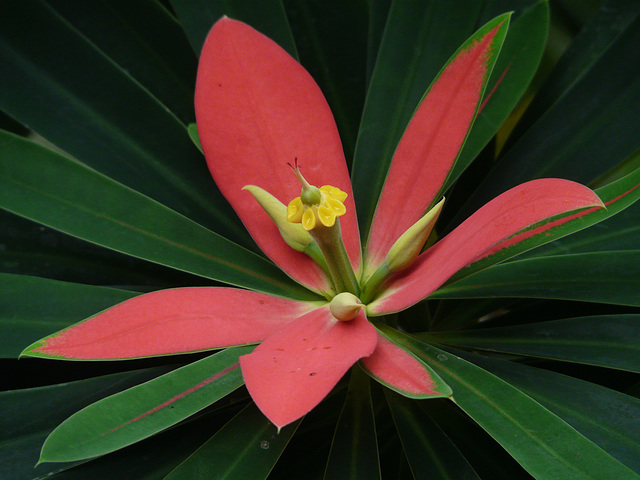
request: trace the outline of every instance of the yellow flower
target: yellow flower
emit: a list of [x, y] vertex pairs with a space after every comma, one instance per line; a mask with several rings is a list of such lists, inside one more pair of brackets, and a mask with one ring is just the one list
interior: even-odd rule
[[336, 217], [346, 214], [346, 209], [343, 203], [347, 197], [347, 194], [338, 188], [326, 184], [318, 189], [320, 193], [319, 198], [317, 202], [305, 202], [299, 197], [294, 198], [289, 204], [287, 208], [287, 221], [294, 223], [301, 223], [305, 230], [309, 231], [315, 228], [319, 223], [326, 227], [332, 227], [335, 223]]

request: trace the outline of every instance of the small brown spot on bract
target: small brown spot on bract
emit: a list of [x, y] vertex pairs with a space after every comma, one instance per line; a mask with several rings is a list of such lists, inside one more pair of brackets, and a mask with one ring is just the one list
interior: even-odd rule
[[263, 303], [264, 305], [264, 300], [259, 300], [258, 303], [262, 305]]
[[331, 349], [331, 347], [330, 346], [326, 346], [322, 348], [326, 350], [327, 349]]
[[222, 83], [218, 83], [218, 86], [221, 87], [222, 87]]
[[318, 347], [311, 347], [313, 348], [310, 350], [314, 351], [312, 350], [317, 350]]
[[316, 374], [316, 372], [312, 372], [308, 375], [311, 376], [315, 376]]
[[275, 348], [276, 351], [280, 351], [283, 352], [286, 351], [282, 348]]

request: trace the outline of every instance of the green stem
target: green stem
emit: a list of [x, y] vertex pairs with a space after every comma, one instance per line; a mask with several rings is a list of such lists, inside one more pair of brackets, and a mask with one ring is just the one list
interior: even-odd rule
[[326, 227], [319, 225], [309, 232], [322, 252], [337, 293], [346, 292], [359, 296], [360, 290], [357, 280], [343, 242], [340, 227], [339, 219], [337, 219], [333, 227]]
[[368, 304], [375, 296], [378, 292], [379, 288], [389, 276], [391, 272], [387, 266], [386, 262], [384, 262], [363, 285], [361, 300], [364, 304]]

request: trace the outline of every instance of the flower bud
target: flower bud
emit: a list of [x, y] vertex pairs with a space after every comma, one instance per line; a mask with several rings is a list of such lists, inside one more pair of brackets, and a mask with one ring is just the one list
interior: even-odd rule
[[390, 272], [394, 272], [405, 268], [412, 264], [420, 253], [432, 230], [444, 204], [444, 198], [431, 209], [419, 220], [402, 234], [390, 249], [386, 256], [385, 263]]
[[364, 306], [361, 302], [358, 297], [348, 292], [342, 292], [335, 296], [331, 301], [330, 306], [330, 310], [332, 314], [337, 320], [344, 321], [350, 321], [356, 317], [360, 309]]

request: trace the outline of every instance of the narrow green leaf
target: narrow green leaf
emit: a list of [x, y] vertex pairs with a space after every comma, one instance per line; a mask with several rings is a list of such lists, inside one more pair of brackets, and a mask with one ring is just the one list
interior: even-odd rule
[[0, 132], [0, 207], [74, 236], [130, 255], [216, 280], [285, 296], [309, 295], [305, 289], [295, 285], [270, 262], [240, 247], [146, 197], [78, 163], [41, 146], [10, 134]]
[[243, 381], [238, 362], [239, 356], [250, 352], [254, 347], [237, 347], [225, 350], [175, 370], [145, 383], [99, 401], [76, 413], [56, 428], [46, 440], [42, 450], [40, 462], [59, 462], [80, 460], [103, 455], [139, 441], [171, 426], [210, 405], [242, 385]]
[[192, 480], [196, 478], [214, 478], [218, 480], [261, 480], [266, 479], [300, 423], [299, 421], [285, 427], [280, 432], [273, 426], [252, 402], [223, 427], [208, 441], [168, 475], [163, 480]]
[[517, 388], [563, 419], [577, 430], [634, 471], [640, 474], [640, 416], [636, 414], [640, 409], [640, 399], [588, 382], [553, 372], [514, 363], [502, 361], [456, 351], [461, 356], [493, 373]]
[[352, 175], [352, 180], [362, 238], [366, 238], [373, 215], [393, 154], [400, 139], [427, 88], [453, 53], [473, 32], [482, 7], [482, 2], [471, 0], [459, 0], [444, 2], [426, 2], [419, 0], [392, 3], [369, 85], [355, 151]]
[[443, 480], [456, 480], [460, 479], [473, 480], [480, 480], [476, 472], [456, 446], [429, 416], [416, 402], [385, 389], [385, 394], [405, 452], [415, 479], [437, 478]]
[[199, 136], [197, 126], [195, 123], [190, 123], [187, 128], [189, 136], [198, 149], [202, 152], [202, 147]]
[[10, 75], [0, 75], [0, 108], [75, 158], [118, 181], [221, 233], [247, 245], [253, 244], [210, 178], [204, 159], [189, 139], [184, 125], [162, 104], [128, 74], [41, 0], [12, 0], [0, 3], [0, 62]]
[[281, 0], [247, 0], [240, 2], [229, 0], [222, 0], [214, 2], [206, 0], [170, 0], [171, 5], [173, 6], [195, 52], [199, 56], [202, 46], [209, 31], [215, 22], [225, 15], [248, 24], [273, 40], [290, 53], [293, 57], [297, 59], [297, 51]]
[[519, 325], [451, 332], [434, 332], [418, 335], [421, 339], [455, 346], [552, 359], [586, 364], [631, 371], [640, 373], [640, 315], [600, 315], [602, 316], [581, 317]]
[[380, 465], [374, 416], [369, 377], [358, 367], [354, 366], [351, 371], [351, 377], [344, 405], [336, 427], [324, 477], [325, 480], [330, 480], [343, 478], [353, 480], [370, 480], [381, 479]]
[[541, 257], [515, 261], [494, 266], [439, 289], [429, 298], [478, 298], [501, 297], [540, 298], [586, 301], [635, 306], [640, 306], [640, 274], [640, 250], [631, 250]]
[[548, 2], [543, 0], [530, 7], [510, 25], [508, 33], [486, 88], [483, 102], [464, 146], [441, 192], [445, 192], [476, 157], [498, 130], [525, 91], [538, 67], [546, 43], [549, 19]]
[[34, 277], [0, 273], [0, 358], [17, 358], [24, 347], [43, 337], [69, 326], [100, 311], [137, 295], [135, 292], [104, 287], [69, 283]]
[[511, 385], [483, 369], [450, 353], [424, 343], [410, 336], [398, 333], [398, 337], [421, 358], [439, 373], [452, 388], [454, 402], [460, 407], [495, 439], [533, 476], [540, 480], [592, 479], [597, 480], [608, 478], [639, 480], [639, 476], [634, 473], [543, 406]]
[[347, 163], [352, 160], [365, 94], [366, 53], [368, 28], [368, 2], [361, 0], [346, 2], [339, 0], [326, 0], [322, 2], [310, 2], [306, 0], [285, 0], [284, 4], [296, 41], [302, 64], [317, 82], [325, 96], [338, 126]]
[[49, 433], [67, 417], [79, 409], [107, 395], [113, 394], [150, 379], [167, 371], [161, 367], [133, 372], [121, 373], [56, 385], [0, 392], [0, 409], [3, 413], [0, 417], [0, 456], [3, 460], [0, 464], [0, 478], [13, 479], [40, 478], [71, 467], [71, 465], [50, 464], [34, 467], [37, 462], [42, 444]]
[[193, 90], [197, 65], [196, 58], [178, 22], [160, 3], [152, 0], [140, 0], [133, 2], [111, 2], [105, 1], [83, 2], [69, 2], [65, 0], [46, 0], [60, 15], [155, 96], [185, 123], [195, 120], [193, 105]]

